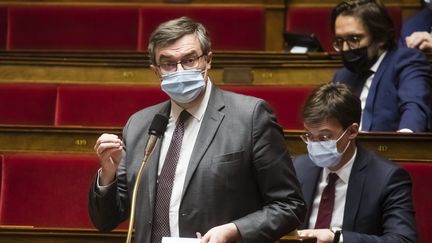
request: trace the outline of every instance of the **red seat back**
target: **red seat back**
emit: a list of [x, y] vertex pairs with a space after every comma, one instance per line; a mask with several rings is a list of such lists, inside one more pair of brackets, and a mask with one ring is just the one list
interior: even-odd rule
[[41, 84], [34, 84], [4, 83], [0, 85], [0, 124], [21, 125], [54, 125], [54, 114], [55, 112], [57, 85]]
[[7, 9], [5, 6], [1, 6], [0, 9], [0, 50], [2, 50], [6, 49], [7, 30]]
[[432, 221], [431, 215], [432, 209], [432, 195], [430, 191], [430, 187], [432, 178], [432, 163], [400, 163], [401, 166], [407, 170], [410, 174], [412, 179], [413, 187], [413, 198], [414, 206], [416, 213], [416, 220], [420, 243], [427, 243], [432, 242], [432, 233], [431, 229]]
[[21, 49], [64, 50], [118, 50], [137, 51], [138, 29], [138, 8], [128, 7], [78, 6], [16, 6], [14, 7], [9, 7], [9, 26], [8, 33], [7, 48], [12, 50]]
[[215, 6], [177, 6], [158, 5], [142, 7], [140, 15], [141, 37], [141, 50], [147, 50], [148, 40], [151, 34], [160, 23], [183, 16], [187, 16], [200, 22], [207, 28], [210, 33], [212, 44], [212, 49], [221, 50], [265, 50], [265, 11], [263, 7], [259, 6]]
[[[330, 52], [334, 51], [332, 45], [333, 36], [331, 28], [331, 12], [334, 7], [288, 7], [286, 14], [286, 25], [285, 31], [289, 32], [302, 33], [314, 33], [319, 40], [324, 50], [325, 51]], [[388, 6], [387, 9], [388, 12], [393, 21], [394, 26], [396, 31], [396, 38], [398, 38], [401, 26], [402, 17], [401, 8], [397, 6]]]
[[99, 166], [98, 158], [94, 155], [78, 155], [64, 154], [60, 155], [48, 154], [5, 154], [3, 158], [1, 170], [0, 211], [0, 224], [5, 225], [28, 225], [38, 227], [64, 227], [87, 228], [92, 227], [87, 210], [88, 193], [91, 181]]
[[161, 102], [168, 99], [168, 96], [161, 90], [160, 86], [138, 86], [116, 85], [112, 86], [108, 85], [61, 85], [58, 89], [57, 111], [56, 112], [55, 125], [60, 126], [77, 126], [110, 127], [123, 127], [132, 114], [144, 108]]

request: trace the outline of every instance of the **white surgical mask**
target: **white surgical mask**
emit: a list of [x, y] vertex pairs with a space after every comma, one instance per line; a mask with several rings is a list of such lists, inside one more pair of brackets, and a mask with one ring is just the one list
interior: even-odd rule
[[319, 167], [325, 167], [329, 168], [334, 167], [338, 164], [343, 154], [347, 149], [351, 141], [349, 141], [345, 148], [343, 152], [338, 152], [337, 146], [337, 142], [344, 136], [347, 130], [336, 140], [320, 141], [315, 142], [310, 140], [307, 144], [307, 147], [310, 159]]
[[202, 70], [192, 69], [194, 70], [181, 70], [168, 74], [160, 76], [162, 77], [161, 87], [164, 92], [168, 94], [170, 98], [179, 103], [189, 103], [199, 96], [199, 95], [205, 87], [206, 85], [205, 81], [202, 75]]

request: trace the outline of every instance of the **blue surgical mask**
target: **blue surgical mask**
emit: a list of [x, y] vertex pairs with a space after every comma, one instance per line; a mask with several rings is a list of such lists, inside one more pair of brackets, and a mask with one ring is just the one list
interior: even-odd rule
[[164, 92], [168, 94], [170, 98], [179, 103], [189, 103], [196, 99], [202, 91], [205, 88], [206, 84], [202, 74], [202, 70], [193, 69], [195, 70], [181, 70], [168, 74], [160, 76], [162, 77], [161, 87]]
[[350, 143], [347, 144], [343, 152], [338, 152], [337, 146], [337, 142], [343, 137], [347, 130], [336, 140], [320, 141], [315, 142], [310, 140], [307, 144], [307, 147], [310, 159], [319, 167], [325, 167], [329, 168], [334, 167], [339, 163], [341, 158], [343, 154], [347, 149]]

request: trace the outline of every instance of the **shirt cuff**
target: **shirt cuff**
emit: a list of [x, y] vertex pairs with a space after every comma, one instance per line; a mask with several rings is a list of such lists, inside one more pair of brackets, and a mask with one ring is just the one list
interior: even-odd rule
[[403, 133], [413, 133], [413, 131], [411, 129], [407, 128], [404, 128], [400, 129], [396, 132]]
[[114, 181], [107, 185], [103, 186], [100, 185], [100, 180], [101, 168], [98, 170], [96, 183], [97, 191], [98, 193], [102, 195], [105, 195], [109, 189], [109, 187], [110, 187], [116, 182], [116, 178]]

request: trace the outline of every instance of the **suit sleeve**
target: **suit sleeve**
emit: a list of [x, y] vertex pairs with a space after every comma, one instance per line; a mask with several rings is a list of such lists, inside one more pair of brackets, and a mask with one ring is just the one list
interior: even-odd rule
[[402, 48], [399, 56], [397, 59], [395, 71], [399, 72], [398, 95], [399, 108], [401, 115], [400, 121], [398, 129], [407, 128], [417, 132], [427, 131], [429, 120], [431, 116], [431, 104], [432, 100], [431, 93], [431, 67], [423, 53], [414, 49]]
[[253, 113], [252, 130], [253, 148], [252, 146], [254, 172], [256, 176], [263, 203], [262, 209], [248, 215], [235, 221], [234, 222], [238, 228], [244, 242], [271, 242], [285, 234], [299, 227], [303, 221], [306, 209], [301, 191], [290, 156], [288, 152], [281, 128], [277, 123], [274, 116], [268, 107], [263, 101], [259, 101], [255, 107]]
[[117, 227], [122, 222], [129, 217], [130, 204], [128, 194], [128, 190], [126, 178], [125, 151], [123, 151], [123, 157], [119, 165], [117, 173], [117, 180], [107, 188], [107, 191], [102, 194], [99, 191], [97, 187], [97, 181], [98, 176], [95, 176], [90, 189], [88, 206], [90, 218], [97, 229], [101, 231], [110, 231]]
[[409, 174], [405, 170], [398, 168], [390, 174], [385, 190], [382, 194], [383, 199], [382, 208], [383, 213], [382, 218], [382, 235], [373, 235], [343, 230], [343, 236], [344, 242], [355, 243], [382, 243], [386, 242], [399, 243], [412, 243], [417, 242], [416, 235], [416, 230], [414, 214], [411, 196], [411, 188], [412, 186]]

